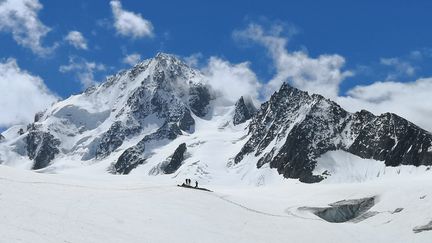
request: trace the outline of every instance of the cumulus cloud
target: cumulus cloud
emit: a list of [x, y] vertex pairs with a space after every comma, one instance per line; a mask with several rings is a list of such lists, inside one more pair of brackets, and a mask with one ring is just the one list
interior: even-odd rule
[[141, 59], [141, 55], [137, 53], [134, 53], [127, 55], [123, 58], [122, 62], [124, 63], [132, 66], [138, 63]]
[[[389, 73], [386, 78], [386, 80], [394, 80], [398, 78], [407, 76], [410, 77], [414, 75], [416, 71], [415, 67], [412, 66], [410, 62], [401, 60], [402, 59], [396, 58], [381, 58], [380, 61], [381, 64], [387, 66], [392, 67], [394, 70]], [[413, 54], [418, 56], [420, 54], [418, 53]]]
[[365, 109], [370, 111], [377, 115], [387, 112], [391, 112], [399, 115], [427, 130], [432, 132], [432, 100], [429, 98], [432, 97], [432, 78], [425, 78], [410, 82], [395, 82], [391, 81], [381, 82], [376, 82], [370, 85], [358, 86], [348, 91], [348, 95], [344, 97], [340, 97], [336, 100], [341, 106], [350, 111], [353, 112], [357, 111], [361, 109]]
[[10, 33], [15, 41], [20, 45], [27, 48], [30, 48], [32, 52], [38, 55], [43, 56], [51, 53], [56, 46], [48, 47], [44, 47], [42, 42], [44, 38], [50, 30], [50, 28], [43, 24], [38, 17], [38, 13], [43, 7], [41, 3], [37, 0], [4, 0], [0, 2], [0, 31]]
[[69, 64], [60, 66], [59, 71], [63, 73], [71, 72], [75, 74], [75, 76], [81, 83], [83, 87], [83, 88], [87, 88], [97, 83], [94, 78], [96, 72], [105, 71], [106, 69], [105, 65], [98, 63], [94, 62], [90, 62], [82, 58], [74, 57], [70, 57], [69, 60]]
[[111, 0], [110, 3], [113, 15], [114, 15], [114, 26], [118, 34], [127, 37], [137, 38], [148, 37], [153, 37], [153, 27], [152, 23], [148, 20], [144, 19], [140, 14], [129, 11], [123, 9], [121, 2], [118, 0]]
[[82, 34], [78, 31], [70, 31], [65, 37], [65, 39], [69, 44], [73, 46], [77, 49], [81, 49], [88, 50], [87, 41]]
[[[268, 84], [264, 84], [267, 94], [279, 88], [282, 82], [287, 81], [292, 85], [303, 90], [321, 94], [334, 100], [347, 110], [353, 112], [365, 109], [370, 111], [377, 115], [387, 112], [395, 113], [409, 120], [427, 130], [432, 131], [432, 89], [432, 78], [424, 78], [409, 82], [387, 81], [378, 81], [368, 85], [360, 85], [348, 90], [345, 96], [339, 96], [339, 87], [342, 81], [354, 73], [342, 70], [345, 60], [341, 55], [321, 55], [316, 58], [309, 57], [305, 52], [299, 51], [289, 52], [286, 47], [289, 39], [282, 37], [282, 27], [273, 27], [269, 30], [265, 30], [261, 25], [251, 24], [244, 30], [236, 31], [232, 34], [236, 39], [259, 44], [266, 48], [273, 62], [276, 71], [275, 75]], [[397, 58], [382, 58], [379, 63], [396, 69], [387, 78], [396, 80], [401, 76], [415, 76], [416, 68], [407, 61]], [[429, 53], [427, 49], [410, 53], [409, 59], [417, 60], [428, 57]]]
[[250, 68], [248, 62], [245, 62], [237, 64], [233, 64], [225, 60], [215, 57], [211, 57], [208, 62], [207, 66], [202, 69], [202, 71], [207, 78], [209, 83], [213, 88], [215, 90], [220, 93], [222, 98], [233, 105], [241, 96], [249, 97], [256, 100], [258, 97], [258, 91], [261, 86], [254, 72]]
[[2, 107], [2, 112], [0, 112], [0, 127], [6, 127], [17, 124], [29, 123], [33, 120], [34, 114], [45, 109], [57, 100], [57, 96], [52, 93], [45, 85], [41, 77], [35, 76], [24, 70], [20, 69], [15, 59], [10, 58], [6, 60], [0, 61], [0, 107]]
[[267, 32], [261, 25], [255, 24], [250, 24], [246, 29], [233, 32], [234, 38], [238, 40], [252, 42], [259, 44], [265, 47], [275, 66], [276, 72], [275, 76], [269, 81], [265, 88], [266, 95], [270, 95], [273, 91], [278, 89], [283, 82], [288, 82], [295, 87], [315, 93], [318, 93], [330, 98], [338, 96], [340, 83], [347, 77], [354, 74], [350, 71], [343, 71], [342, 69], [345, 63], [345, 59], [341, 56], [336, 54], [330, 55], [321, 55], [315, 58], [309, 56], [303, 51], [297, 51], [289, 52], [286, 47], [289, 40], [282, 36], [283, 30], [283, 26], [274, 26]]

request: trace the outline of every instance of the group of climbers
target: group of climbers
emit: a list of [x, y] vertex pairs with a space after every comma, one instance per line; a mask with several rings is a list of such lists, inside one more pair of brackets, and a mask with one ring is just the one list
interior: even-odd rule
[[[185, 179], [185, 183], [182, 184], [182, 186], [185, 186], [192, 187], [191, 184], [191, 179]], [[198, 188], [198, 181], [195, 181], [195, 188]]]

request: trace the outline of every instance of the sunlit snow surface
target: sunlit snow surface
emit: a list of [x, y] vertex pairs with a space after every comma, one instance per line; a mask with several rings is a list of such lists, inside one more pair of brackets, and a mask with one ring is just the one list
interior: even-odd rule
[[[274, 182], [259, 187], [247, 185], [205, 185], [215, 192], [208, 192], [178, 187], [168, 180], [162, 180], [158, 177], [148, 177], [153, 179], [144, 180], [139, 176], [99, 176], [42, 174], [8, 167], [0, 166], [0, 238], [2, 242], [179, 242], [431, 242], [432, 231], [414, 233], [413, 228], [430, 223], [432, 219], [432, 189], [431, 176], [426, 174], [414, 178], [405, 176], [375, 180], [362, 183], [337, 183], [304, 184], [293, 180]], [[376, 195], [378, 203], [370, 209], [378, 214], [358, 222], [329, 223], [306, 211], [297, 209], [305, 206], [312, 207], [321, 207], [340, 200], [362, 198]], [[404, 208], [399, 212], [394, 214], [396, 208]]]

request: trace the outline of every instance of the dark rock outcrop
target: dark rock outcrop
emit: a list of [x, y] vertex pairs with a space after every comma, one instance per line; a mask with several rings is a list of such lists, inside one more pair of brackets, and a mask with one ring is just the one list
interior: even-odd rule
[[167, 174], [171, 174], [175, 172], [179, 169], [183, 162], [186, 150], [187, 150], [186, 143], [183, 143], [179, 145], [172, 156], [170, 161], [167, 165], [162, 168], [164, 173]]
[[385, 161], [386, 166], [411, 165], [417, 166], [422, 165], [432, 165], [432, 153], [431, 149], [432, 143], [432, 135], [428, 132], [422, 129], [401, 117], [391, 113], [386, 113], [376, 117], [364, 111], [353, 114], [353, 121], [354, 120], [351, 131], [356, 138], [352, 144], [345, 150], [363, 158], [371, 158], [376, 160]]
[[154, 142], [163, 143], [166, 139], [165, 143], [176, 138], [183, 133], [182, 132], [176, 123], [166, 123], [154, 133], [151, 134], [144, 137], [138, 144], [131, 147], [124, 151], [122, 154], [114, 164], [112, 172], [116, 174], [128, 174], [131, 170], [135, 168], [139, 165], [145, 163], [146, 159], [146, 154], [150, 154], [150, 151], [146, 151], [147, 144]]
[[0, 142], [2, 142], [6, 139], [5, 138], [1, 133], [0, 135]]
[[44, 114], [44, 112], [37, 112], [34, 117], [34, 122], [38, 122], [43, 118]]
[[114, 171], [112, 171], [113, 173], [120, 174], [128, 174], [134, 169], [141, 164], [144, 164], [146, 159], [142, 156], [145, 149], [145, 144], [140, 145], [142, 146], [136, 146], [129, 148], [123, 152], [116, 162], [113, 167]]
[[199, 117], [203, 117], [207, 114], [208, 110], [208, 106], [212, 98], [210, 92], [209, 93], [209, 88], [201, 84], [198, 84], [191, 87], [190, 92], [189, 101], [189, 105], [193, 113]]
[[235, 106], [235, 110], [233, 118], [233, 124], [236, 125], [243, 123], [252, 118], [256, 111], [256, 109], [251, 102], [245, 102], [243, 96], [236, 102]]
[[136, 133], [140, 129], [136, 127], [129, 127], [124, 125], [119, 121], [117, 121], [112, 124], [109, 130], [105, 133], [103, 135], [96, 151], [96, 158], [100, 159], [105, 157], [111, 153], [113, 151], [122, 145], [125, 138], [131, 135]]
[[[388, 113], [378, 116], [366, 111], [361, 111], [353, 114], [346, 111], [334, 102], [316, 94], [310, 95], [305, 92], [284, 84], [279, 91], [273, 94], [269, 101], [263, 103], [261, 107], [250, 123], [249, 130], [250, 138], [235, 158], [235, 162], [239, 163], [246, 155], [253, 153], [258, 159], [257, 168], [267, 163], [286, 178], [297, 178], [304, 182], [318, 182], [324, 177], [312, 173], [316, 164], [316, 159], [326, 152], [341, 149], [363, 158], [374, 159], [384, 161], [389, 166], [396, 166], [402, 164], [417, 165], [432, 165], [432, 135], [428, 132], [394, 114]], [[272, 143], [274, 147], [267, 147]]]
[[25, 133], [23, 128], [20, 128], [17, 133], [19, 135], [23, 135]]
[[27, 154], [30, 160], [34, 160], [34, 163], [32, 169], [40, 169], [45, 167], [49, 165], [49, 164], [59, 152], [58, 148], [60, 144], [60, 140], [56, 138], [48, 132], [33, 130], [28, 133], [26, 137], [26, 144]]

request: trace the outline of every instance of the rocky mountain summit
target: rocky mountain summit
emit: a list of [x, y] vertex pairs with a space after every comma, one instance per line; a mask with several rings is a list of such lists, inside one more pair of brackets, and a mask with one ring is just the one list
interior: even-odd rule
[[37, 113], [32, 124], [14, 127], [4, 132], [5, 136], [0, 136], [0, 163], [11, 161], [27, 164], [26, 168], [43, 171], [59, 171], [71, 168], [95, 167], [114, 174], [128, 174], [138, 170], [148, 175], [181, 175], [187, 178], [192, 174], [211, 181], [214, 174], [229, 173], [229, 168], [241, 165], [259, 171], [266, 167], [275, 169], [286, 178], [297, 178], [304, 182], [318, 182], [329, 174], [315, 174], [314, 170], [318, 159], [327, 152], [341, 150], [362, 158], [384, 161], [386, 166], [413, 165], [432, 165], [432, 134], [394, 114], [388, 113], [377, 116], [365, 110], [354, 113], [347, 112], [334, 102], [319, 95], [307, 93], [285, 84], [257, 109], [249, 98], [239, 97], [237, 103], [228, 105], [224, 102], [214, 102], [220, 98], [202, 73], [189, 67], [177, 56], [160, 53], [155, 57], [139, 63], [130, 69], [109, 77], [99, 85], [57, 103], [45, 111]]
[[247, 156], [258, 158], [257, 167], [259, 168], [268, 163], [273, 168], [277, 169], [279, 173], [288, 178], [297, 178], [305, 182], [316, 182], [323, 179], [323, 175], [313, 175], [316, 159], [328, 151], [343, 150], [363, 158], [385, 161], [386, 166], [411, 165], [432, 165], [432, 134], [422, 129], [401, 117], [391, 113], [387, 113], [377, 116], [365, 110], [354, 113], [350, 113], [341, 108], [338, 104], [317, 94], [310, 94], [292, 87], [287, 84], [283, 84], [279, 91], [273, 94], [268, 102], [263, 103], [256, 116], [254, 116], [249, 126], [249, 139], [235, 158], [235, 162], [239, 163]]

